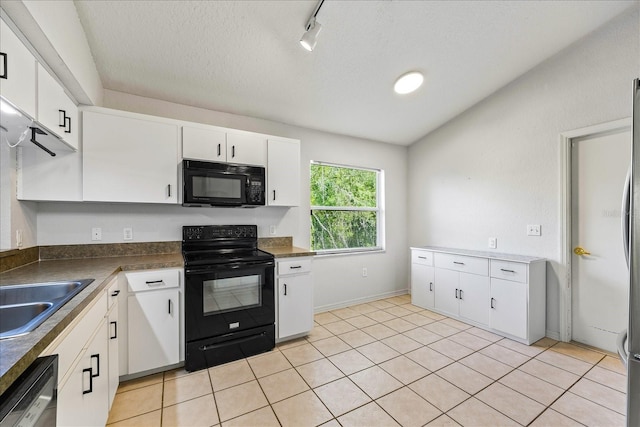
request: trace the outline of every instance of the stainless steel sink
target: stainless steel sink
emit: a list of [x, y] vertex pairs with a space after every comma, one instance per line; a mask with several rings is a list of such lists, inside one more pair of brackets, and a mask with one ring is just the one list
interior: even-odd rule
[[0, 339], [11, 338], [31, 332], [67, 302], [93, 281], [95, 279], [86, 279], [82, 280], [18, 285], [0, 286]]

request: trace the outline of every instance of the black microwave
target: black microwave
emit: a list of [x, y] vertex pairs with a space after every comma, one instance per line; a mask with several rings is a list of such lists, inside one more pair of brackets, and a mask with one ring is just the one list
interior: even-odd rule
[[252, 207], [265, 205], [265, 167], [187, 160], [183, 160], [182, 168], [183, 174], [183, 206], [199, 206]]

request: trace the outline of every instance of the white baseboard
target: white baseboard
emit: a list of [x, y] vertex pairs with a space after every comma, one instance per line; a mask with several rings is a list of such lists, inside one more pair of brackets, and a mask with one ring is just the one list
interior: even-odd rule
[[408, 294], [408, 289], [404, 289], [402, 290], [394, 291], [365, 297], [351, 300], [343, 301], [338, 303], [315, 307], [313, 312], [316, 314], [332, 310], [346, 307], [364, 303], [386, 298]]

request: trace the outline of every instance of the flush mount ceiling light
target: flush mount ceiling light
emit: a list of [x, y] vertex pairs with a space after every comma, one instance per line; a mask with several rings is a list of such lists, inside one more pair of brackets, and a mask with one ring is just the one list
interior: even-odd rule
[[314, 11], [309, 18], [305, 27], [305, 32], [300, 40], [300, 44], [301, 44], [303, 48], [309, 51], [313, 51], [317, 43], [317, 38], [321, 30], [321, 24], [316, 21], [316, 17], [321, 7], [325, 0], [320, 0], [317, 5]]
[[399, 77], [396, 81], [394, 85], [394, 91], [399, 94], [407, 94], [413, 92], [419, 88], [422, 84], [424, 80], [423, 74], [417, 71], [413, 71], [405, 74]]

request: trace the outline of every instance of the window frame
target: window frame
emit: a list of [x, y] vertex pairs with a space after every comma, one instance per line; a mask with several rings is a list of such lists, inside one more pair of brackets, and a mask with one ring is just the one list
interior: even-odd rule
[[[358, 166], [341, 164], [330, 162], [310, 160], [310, 172], [313, 165], [362, 170], [376, 173], [376, 207], [336, 206], [324, 206], [310, 205], [310, 223], [309, 228], [311, 237], [311, 227], [313, 223], [312, 217], [314, 210], [321, 211], [369, 212], [376, 212], [376, 245], [371, 247], [336, 248], [332, 249], [316, 249], [310, 248], [318, 255], [341, 255], [356, 254], [376, 252], [383, 252], [385, 248], [384, 221], [384, 170], [376, 168]], [[309, 182], [310, 197], [311, 199], [311, 178]]]

